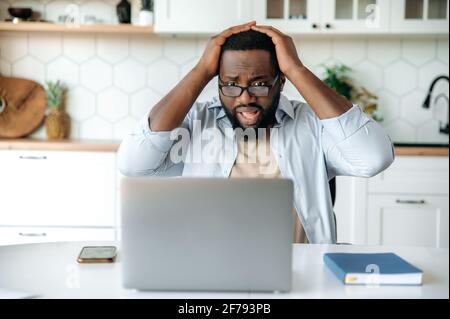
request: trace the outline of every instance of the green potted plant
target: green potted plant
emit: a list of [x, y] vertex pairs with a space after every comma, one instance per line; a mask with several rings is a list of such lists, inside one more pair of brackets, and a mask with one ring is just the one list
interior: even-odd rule
[[70, 119], [68, 115], [64, 109], [64, 100], [66, 91], [66, 87], [59, 81], [54, 82], [50, 81], [46, 83], [47, 105], [47, 113], [45, 123], [46, 135], [49, 140], [62, 139], [68, 138], [70, 130]]
[[380, 122], [384, 119], [377, 114], [378, 108], [378, 97], [369, 91], [364, 87], [357, 87], [350, 78], [349, 75], [351, 68], [343, 64], [336, 64], [329, 66], [325, 66], [325, 77], [323, 81], [326, 84], [339, 94], [345, 97], [362, 108], [362, 110], [376, 121]]

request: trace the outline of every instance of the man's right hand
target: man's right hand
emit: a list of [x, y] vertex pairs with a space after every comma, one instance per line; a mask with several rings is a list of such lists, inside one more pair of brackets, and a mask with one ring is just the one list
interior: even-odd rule
[[223, 45], [226, 41], [228, 37], [238, 33], [251, 30], [251, 27], [256, 25], [256, 21], [254, 21], [241, 25], [231, 27], [227, 29], [219, 34], [214, 36], [209, 40], [207, 44], [204, 52], [196, 67], [202, 72], [203, 72], [209, 81], [217, 75], [219, 71], [219, 62], [221, 53], [221, 49]]

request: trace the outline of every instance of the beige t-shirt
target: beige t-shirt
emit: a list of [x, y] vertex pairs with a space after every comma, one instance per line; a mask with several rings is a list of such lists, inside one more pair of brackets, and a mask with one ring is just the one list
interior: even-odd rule
[[[230, 174], [230, 178], [267, 178], [271, 179], [276, 178], [282, 178], [277, 161], [270, 146], [270, 133], [268, 130], [265, 138], [260, 139], [256, 138], [245, 140], [242, 137], [238, 142], [238, 156]], [[296, 243], [308, 243], [308, 240], [299, 218], [295, 209], [293, 209], [294, 227], [294, 236], [293, 241]]]

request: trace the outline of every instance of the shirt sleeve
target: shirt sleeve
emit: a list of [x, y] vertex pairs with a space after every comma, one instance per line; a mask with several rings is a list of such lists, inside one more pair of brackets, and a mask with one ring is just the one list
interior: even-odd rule
[[363, 112], [359, 106], [353, 104], [353, 107], [345, 113], [335, 118], [321, 120], [322, 128], [322, 145], [324, 150], [329, 179], [339, 175], [365, 177], [371, 177], [376, 175], [390, 166], [395, 158], [393, 145], [391, 140], [381, 126]]
[[[172, 138], [172, 131], [161, 131], [155, 132], [150, 129], [148, 112], [138, 123], [134, 131], [127, 135], [121, 143], [118, 152], [118, 166], [119, 170], [123, 175], [128, 176], [158, 175], [163, 176], [173, 176], [180, 175], [183, 167], [183, 163], [175, 163], [170, 160], [170, 151], [176, 140]], [[189, 114], [183, 122], [182, 128], [188, 129], [189, 125]]]

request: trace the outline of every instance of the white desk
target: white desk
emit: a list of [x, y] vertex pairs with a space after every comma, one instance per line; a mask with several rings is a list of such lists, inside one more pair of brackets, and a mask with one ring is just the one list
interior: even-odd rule
[[[54, 243], [8, 246], [0, 247], [0, 287], [35, 293], [44, 298], [180, 298], [234, 298], [238, 299], [251, 298], [449, 298], [449, 249], [429, 249], [413, 247], [396, 247], [398, 248], [323, 245], [294, 245], [293, 271], [293, 292], [276, 294], [266, 293], [225, 293], [191, 292], [138, 292], [131, 290], [126, 290], [121, 287], [121, 273], [120, 248], [117, 262], [113, 264], [77, 264], [76, 259], [82, 247], [90, 245], [119, 245], [114, 242], [101, 243], [83, 242], [74, 243]], [[391, 252], [396, 253], [424, 271], [424, 286], [385, 286], [377, 287], [355, 286], [344, 286], [324, 265], [322, 259], [324, 252]]]

